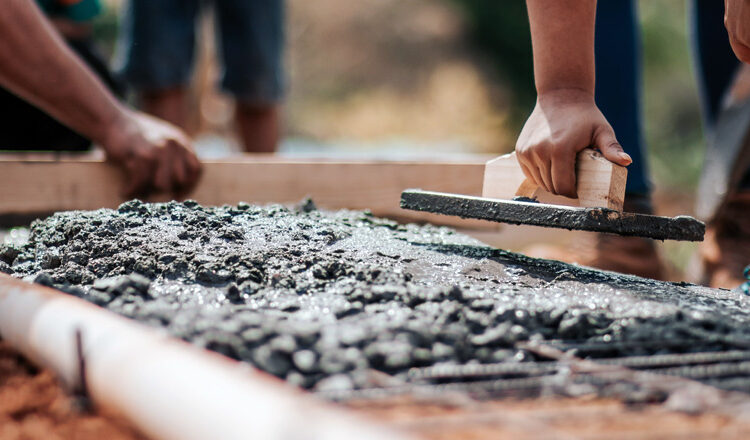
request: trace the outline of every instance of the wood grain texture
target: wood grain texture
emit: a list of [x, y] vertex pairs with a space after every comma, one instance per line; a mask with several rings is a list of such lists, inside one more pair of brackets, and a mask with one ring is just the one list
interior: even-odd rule
[[604, 207], [622, 212], [624, 199], [627, 169], [611, 162], [606, 159], [597, 151], [590, 149], [585, 149], [578, 154], [576, 167], [578, 200], [554, 195], [540, 188], [536, 191], [531, 191], [524, 175], [514, 152], [486, 162], [484, 176], [482, 197], [510, 200], [517, 195], [519, 190], [524, 194], [535, 193], [540, 202], [549, 204], [586, 207]]
[[[481, 192], [485, 156], [476, 156], [460, 161], [388, 161], [305, 159], [291, 159], [270, 155], [242, 156], [230, 159], [204, 161], [204, 173], [200, 183], [187, 197], [206, 205], [236, 204], [241, 201], [260, 204], [297, 202], [310, 196], [319, 207], [330, 209], [370, 209], [375, 215], [397, 218], [408, 221], [427, 221], [461, 227], [498, 230], [497, 224], [482, 221], [454, 219], [399, 209], [400, 193], [408, 187], [478, 196]], [[124, 176], [113, 166], [101, 160], [84, 157], [0, 155], [0, 214], [17, 214], [71, 210], [87, 210], [116, 207], [125, 200], [120, 193]], [[162, 194], [151, 197], [147, 201], [169, 201], [171, 196]]]

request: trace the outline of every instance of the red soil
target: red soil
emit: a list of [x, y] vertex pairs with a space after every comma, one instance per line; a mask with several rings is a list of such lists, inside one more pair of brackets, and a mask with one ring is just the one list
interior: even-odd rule
[[29, 440], [33, 439], [58, 440], [68, 439], [83, 440], [97, 440], [101, 439], [124, 440], [141, 439], [145, 438], [126, 423], [106, 414], [91, 414], [78, 410], [74, 400], [68, 396], [51, 372], [37, 369], [6, 343], [0, 341], [0, 440]]

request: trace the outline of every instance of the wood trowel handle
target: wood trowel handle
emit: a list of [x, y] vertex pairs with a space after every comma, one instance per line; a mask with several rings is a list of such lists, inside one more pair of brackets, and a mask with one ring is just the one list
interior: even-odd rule
[[527, 177], [519, 186], [515, 193], [515, 197], [521, 197], [531, 199], [535, 199], [538, 193], [542, 188]]
[[526, 179], [514, 152], [489, 161], [485, 165], [483, 192], [482, 197], [510, 200], [517, 196], [533, 198], [537, 197], [547, 203], [586, 207], [602, 207], [622, 211], [627, 177], [627, 169], [604, 158], [598, 151], [587, 148], [578, 153], [576, 167], [577, 189], [578, 199], [571, 199], [553, 195]]

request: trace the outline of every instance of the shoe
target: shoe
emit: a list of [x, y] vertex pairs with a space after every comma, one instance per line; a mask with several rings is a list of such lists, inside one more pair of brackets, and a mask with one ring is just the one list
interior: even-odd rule
[[[659, 280], [667, 280], [667, 271], [654, 240], [637, 237], [629, 237], [603, 233], [588, 233], [566, 249], [538, 246], [527, 249], [525, 253], [532, 257], [552, 259], [603, 270], [611, 271]], [[627, 195], [624, 205], [624, 211], [645, 214], [653, 214], [649, 198], [645, 196], [635, 196]]]
[[743, 191], [730, 196], [725, 207], [707, 227], [704, 241], [700, 247], [700, 255], [702, 266], [702, 275], [699, 280], [701, 284], [713, 287], [732, 289], [738, 287], [746, 281], [743, 276], [743, 270], [750, 262], [750, 191]]

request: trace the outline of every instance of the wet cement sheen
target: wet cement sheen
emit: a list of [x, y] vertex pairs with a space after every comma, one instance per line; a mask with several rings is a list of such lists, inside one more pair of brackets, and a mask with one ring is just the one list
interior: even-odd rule
[[705, 224], [689, 216], [667, 217], [630, 213], [621, 213], [607, 208], [584, 208], [560, 206], [523, 201], [509, 201], [411, 189], [402, 193], [400, 206], [406, 209], [514, 224], [522, 224], [576, 230], [613, 233], [626, 236], [635, 236], [663, 240], [703, 241], [705, 232]]
[[193, 203], [144, 204], [133, 200], [114, 210], [60, 213], [33, 224], [28, 244], [18, 247], [0, 247], [0, 270], [61, 289], [126, 316], [167, 329], [173, 335], [252, 364], [303, 387], [329, 391], [371, 385], [368, 368], [400, 376], [413, 366], [474, 362], [517, 362], [533, 359], [531, 354], [514, 348], [515, 343], [532, 339], [603, 342], [612, 346], [607, 356], [670, 351], [653, 341], [690, 341], [675, 350], [702, 351], [750, 346], [747, 299], [739, 293], [617, 275], [524, 256], [487, 247], [448, 228], [399, 224], [357, 211], [321, 212], [309, 201], [291, 209], [278, 205], [263, 207], [247, 205], [205, 208]]

